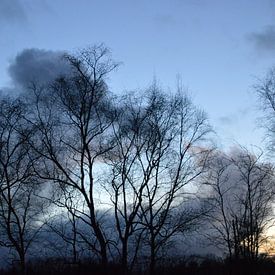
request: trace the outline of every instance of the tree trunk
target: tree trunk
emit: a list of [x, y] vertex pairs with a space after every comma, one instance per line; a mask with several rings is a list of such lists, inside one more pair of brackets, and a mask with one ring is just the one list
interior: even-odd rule
[[149, 267], [150, 275], [154, 275], [155, 273], [156, 261], [156, 257], [155, 244], [154, 239], [151, 240], [150, 251], [151, 249], [150, 254], [150, 265]]
[[123, 275], [127, 275], [128, 273], [128, 254], [127, 239], [124, 239], [122, 245], [122, 257], [121, 262]]
[[27, 274], [26, 273], [25, 257], [25, 256], [24, 252], [19, 252], [20, 262], [20, 273], [23, 275]]
[[153, 253], [152, 255], [151, 253], [150, 261], [150, 265], [149, 269], [150, 271], [150, 275], [154, 275], [155, 273], [156, 260], [155, 253]]

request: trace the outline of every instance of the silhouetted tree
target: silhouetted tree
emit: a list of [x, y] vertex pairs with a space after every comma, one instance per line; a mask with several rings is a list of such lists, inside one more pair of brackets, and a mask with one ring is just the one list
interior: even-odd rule
[[230, 214], [231, 212], [231, 206], [230, 202], [233, 198], [231, 196], [235, 187], [235, 183], [233, 184], [229, 183], [230, 173], [230, 168], [229, 170], [230, 163], [229, 159], [222, 153], [216, 153], [209, 161], [209, 169], [207, 174], [205, 183], [210, 187], [210, 194], [206, 192], [206, 205], [211, 210], [207, 212], [207, 215], [210, 219], [211, 227], [211, 231], [206, 234], [210, 238], [210, 242], [219, 248], [224, 249], [222, 248], [226, 247], [230, 260], [234, 252], [232, 237], [232, 227]]
[[210, 187], [210, 191], [213, 197], [209, 200], [214, 212], [209, 216], [212, 218], [210, 236], [212, 242], [219, 246], [227, 245], [227, 250], [230, 258], [234, 257], [238, 259], [243, 258], [254, 261], [258, 259], [259, 253], [259, 248], [264, 239], [266, 231], [271, 224], [272, 210], [272, 203], [274, 199], [274, 186], [273, 188], [274, 174], [273, 168], [269, 163], [261, 162], [262, 154], [255, 155], [251, 153], [246, 148], [241, 148], [229, 155], [217, 154], [212, 162], [208, 177], [207, 183]]
[[275, 133], [275, 68], [271, 68], [264, 78], [259, 80], [257, 84], [255, 86], [255, 90], [257, 94], [259, 97], [261, 105], [259, 106], [263, 109], [264, 113], [264, 116], [261, 121], [261, 127], [265, 127], [268, 141], [268, 148], [270, 152], [274, 152], [275, 138], [274, 139]]
[[[124, 269], [127, 271], [129, 238], [135, 237], [139, 246], [141, 239], [147, 239], [146, 244], [150, 252], [150, 273], [154, 273], [158, 253], [173, 236], [180, 232], [188, 231], [200, 214], [188, 212], [177, 212], [177, 208], [183, 204], [189, 196], [184, 192], [184, 188], [192, 183], [204, 170], [205, 157], [208, 155], [209, 149], [203, 149], [203, 142], [210, 130], [205, 115], [196, 109], [186, 95], [180, 91], [175, 95], [166, 94], [155, 84], [141, 96], [129, 95], [120, 107], [123, 111], [118, 116], [118, 120], [113, 123], [114, 142], [114, 148], [108, 152], [108, 160], [113, 175], [110, 183], [111, 189], [111, 200], [114, 206], [116, 225], [121, 243], [121, 257]], [[134, 260], [138, 247], [136, 246], [135, 252], [132, 256]]]
[[[46, 224], [49, 229], [48, 232], [56, 234], [58, 236], [65, 242], [69, 249], [69, 253], [70, 261], [73, 265], [79, 263], [80, 257], [81, 257], [80, 252], [82, 250], [80, 238], [81, 232], [80, 225], [79, 213], [85, 210], [81, 210], [83, 205], [81, 198], [77, 192], [73, 188], [69, 188], [61, 185], [62, 186], [54, 186], [53, 190], [49, 190], [47, 196], [42, 199], [48, 200], [51, 205], [52, 211], [51, 215]], [[65, 250], [65, 248], [61, 246], [61, 250]], [[68, 257], [68, 253], [66, 253], [67, 258]], [[60, 247], [56, 248], [60, 250]]]
[[254, 155], [244, 149], [235, 157], [231, 158], [232, 162], [236, 168], [239, 175], [240, 182], [243, 183], [243, 188], [241, 188], [241, 194], [237, 197], [241, 207], [240, 211], [241, 215], [239, 218], [237, 217], [233, 220], [234, 240], [235, 243], [240, 243], [238, 248], [240, 251], [235, 250], [235, 254], [239, 253], [244, 257], [253, 260], [258, 259], [259, 248], [263, 240], [264, 234], [270, 224], [272, 211], [272, 203], [274, 200], [274, 170], [272, 164], [261, 162], [262, 154]]
[[211, 130], [207, 122], [205, 114], [196, 108], [180, 88], [176, 94], [169, 96], [161, 91], [156, 85], [152, 85], [149, 92], [147, 107], [150, 111], [147, 119], [146, 136], [146, 148], [144, 156], [140, 160], [144, 168], [147, 164], [150, 169], [143, 169], [143, 177], [148, 178], [142, 197], [141, 218], [141, 224], [146, 227], [146, 232], [150, 254], [150, 273], [154, 275], [158, 254], [162, 248], [164, 249], [169, 240], [177, 234], [187, 232], [194, 226], [195, 222], [201, 215], [200, 211], [193, 209], [193, 212], [181, 208], [185, 206], [185, 202], [195, 197], [191, 195], [192, 184], [197, 177], [204, 171], [204, 165], [210, 150], [209, 144], [205, 143], [207, 136]]
[[41, 213], [45, 204], [36, 196], [40, 191], [40, 183], [36, 177], [33, 169], [34, 163], [36, 160], [29, 144], [29, 140], [33, 134], [33, 128], [23, 119], [26, 109], [24, 105], [20, 101], [7, 98], [1, 98], [0, 103], [0, 245], [14, 249], [17, 253], [19, 258], [22, 271], [25, 271], [26, 256], [27, 252], [34, 241], [43, 225], [43, 221]]
[[105, 82], [107, 75], [116, 68], [117, 64], [112, 61], [108, 50], [101, 45], [82, 51], [77, 55], [66, 55], [66, 60], [71, 66], [71, 72], [55, 81], [50, 87], [40, 88], [36, 84], [31, 88], [32, 98], [33, 113], [30, 119], [36, 127], [38, 133], [32, 145], [35, 150], [43, 159], [44, 170], [36, 171], [41, 178], [75, 190], [81, 197], [85, 208], [75, 208], [75, 215], [91, 229], [91, 235], [81, 235], [94, 252], [99, 255], [103, 264], [107, 263], [108, 240], [105, 235], [101, 218], [97, 214], [96, 196], [97, 180], [97, 170], [100, 165], [102, 157], [110, 148], [108, 141], [108, 131], [113, 119], [112, 105], [110, 105], [108, 88]]

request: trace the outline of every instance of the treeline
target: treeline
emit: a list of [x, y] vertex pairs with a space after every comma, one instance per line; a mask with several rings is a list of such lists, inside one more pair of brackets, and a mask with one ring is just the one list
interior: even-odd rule
[[[213, 132], [204, 113], [198, 109], [179, 85], [175, 92], [166, 92], [155, 82], [142, 93], [129, 92], [122, 95], [113, 95], [107, 85], [108, 76], [118, 66], [111, 58], [108, 50], [102, 46], [96, 46], [82, 51], [76, 55], [64, 55], [63, 60], [70, 69], [62, 75], [57, 75], [55, 80], [45, 84], [33, 82], [17, 98], [1, 95], [0, 107], [0, 242], [21, 272], [35, 274], [32, 265], [38, 266], [39, 253], [41, 264], [51, 258], [52, 273], [60, 261], [69, 264], [69, 269], [60, 264], [60, 269], [67, 273], [77, 269], [77, 274], [95, 274], [93, 270], [100, 272], [124, 274], [135, 273], [166, 274], [165, 267], [174, 268], [181, 267], [187, 275], [192, 269], [190, 263], [168, 264], [168, 259], [175, 256], [187, 236], [200, 236], [205, 244], [221, 251], [227, 262], [214, 261], [216, 266], [233, 267], [233, 263], [247, 263], [251, 266], [263, 261], [263, 245], [269, 241], [266, 231], [273, 223], [274, 177], [274, 166], [262, 160], [263, 152], [252, 153], [241, 146], [226, 154], [214, 147]], [[200, 274], [207, 265], [206, 261], [194, 263], [193, 274]]]
[[[180, 275], [184, 274], [189, 275], [203, 275], [207, 274], [212, 275], [257, 275], [274, 275], [274, 261], [268, 258], [264, 259], [262, 258], [257, 261], [252, 263], [243, 259], [238, 261], [229, 262], [225, 260], [217, 259], [211, 257], [202, 259], [191, 256], [179, 259], [175, 258], [170, 259], [170, 262], [158, 264], [154, 273], [161, 275], [166, 275], [171, 274]], [[72, 264], [61, 259], [49, 258], [47, 259], [28, 263], [27, 268], [27, 274], [36, 275], [84, 275], [103, 275], [107, 274], [118, 275], [122, 274], [123, 270], [120, 264], [109, 263], [108, 266], [103, 267], [101, 264], [88, 260], [84, 260], [79, 264]], [[0, 270], [2, 275], [7, 275], [22, 274], [15, 266], [7, 270]], [[133, 274], [138, 275], [149, 274], [141, 268], [137, 268], [131, 273]]]

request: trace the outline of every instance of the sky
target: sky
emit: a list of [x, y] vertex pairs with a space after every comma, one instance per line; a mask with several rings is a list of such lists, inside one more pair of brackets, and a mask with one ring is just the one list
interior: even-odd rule
[[23, 79], [29, 79], [26, 75], [31, 70], [41, 73], [54, 74], [56, 68], [53, 64], [58, 53], [65, 51], [73, 52], [80, 48], [100, 43], [104, 43], [111, 50], [114, 60], [121, 62], [119, 69], [110, 76], [109, 83], [112, 92], [119, 93], [129, 90], [143, 90], [155, 77], [166, 90], [175, 88], [178, 76], [196, 104], [206, 112], [213, 127], [219, 137], [219, 145], [227, 148], [237, 143], [247, 146], [254, 145], [262, 147], [264, 134], [257, 119], [262, 115], [259, 102], [253, 87], [275, 63], [275, 1], [267, 0], [118, 0], [0, 0], [0, 87], [4, 88], [16, 86]]

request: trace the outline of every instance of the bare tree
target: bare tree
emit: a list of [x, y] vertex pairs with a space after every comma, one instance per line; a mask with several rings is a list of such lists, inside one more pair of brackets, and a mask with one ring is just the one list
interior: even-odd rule
[[[231, 210], [231, 206], [230, 201], [232, 193], [232, 189], [234, 189], [234, 185], [229, 183], [230, 174], [230, 170], [227, 168], [230, 166], [230, 162], [225, 155], [216, 153], [209, 161], [209, 170], [207, 174], [205, 183], [210, 187], [210, 194], [206, 191], [206, 206], [211, 210], [206, 213], [210, 219], [211, 227], [210, 225], [211, 230], [206, 234], [212, 244], [213, 244], [222, 250], [226, 246], [230, 261], [234, 252], [232, 238], [232, 225], [230, 216]], [[214, 231], [215, 233], [211, 232]]]
[[233, 227], [235, 239], [234, 243], [239, 243], [238, 249], [241, 251], [235, 250], [235, 254], [239, 253], [244, 257], [253, 260], [258, 259], [259, 249], [262, 242], [265, 231], [270, 226], [271, 216], [273, 212], [271, 203], [274, 201], [274, 189], [273, 185], [274, 177], [274, 172], [272, 164], [261, 162], [262, 153], [257, 155], [250, 154], [247, 150], [243, 149], [236, 157], [231, 159], [239, 174], [239, 181], [244, 184], [243, 191], [237, 198], [242, 208], [238, 211], [242, 214], [240, 218], [236, 217], [233, 223]]
[[37, 236], [43, 224], [41, 214], [42, 208], [46, 205], [36, 196], [40, 189], [39, 182], [34, 173], [33, 164], [35, 160], [28, 142], [33, 133], [33, 129], [27, 124], [23, 118], [25, 109], [21, 102], [2, 98], [0, 102], [0, 245], [14, 249], [17, 253], [19, 258], [22, 271], [25, 271], [26, 256], [27, 252]]
[[259, 97], [261, 104], [261, 106], [260, 106], [263, 110], [265, 115], [264, 116], [261, 120], [261, 126], [265, 128], [266, 130], [267, 137], [268, 141], [268, 148], [272, 154], [273, 151], [274, 153], [275, 138], [274, 140], [275, 128], [275, 68], [271, 68], [265, 77], [265, 78], [259, 80], [255, 87], [254, 87], [256, 92]]
[[[53, 190], [49, 190], [47, 196], [42, 198], [48, 201], [51, 204], [52, 212], [56, 214], [51, 214], [49, 219], [47, 220], [46, 224], [49, 230], [48, 229], [49, 234], [53, 233], [60, 237], [63, 242], [68, 246], [69, 252], [70, 263], [74, 264], [78, 264], [80, 260], [81, 255], [80, 254], [82, 250], [81, 243], [79, 235], [81, 231], [80, 228], [80, 219], [78, 218], [79, 214], [83, 208], [83, 204], [81, 199], [78, 193], [73, 188], [69, 188], [61, 185], [62, 186], [54, 186]], [[67, 258], [69, 253], [66, 253]], [[56, 248], [60, 250], [60, 247]], [[63, 246], [62, 250], [65, 250]]]
[[108, 133], [113, 117], [112, 107], [108, 99], [109, 93], [105, 80], [107, 75], [118, 66], [111, 61], [108, 50], [101, 45], [80, 52], [77, 56], [68, 55], [65, 57], [72, 69], [69, 74], [56, 80], [50, 87], [38, 88], [35, 84], [31, 90], [33, 96], [32, 100], [33, 112], [29, 119], [36, 127], [38, 134], [31, 144], [41, 158], [44, 169], [40, 171], [36, 171], [41, 178], [69, 188], [73, 188], [80, 195], [85, 206], [83, 209], [75, 209], [77, 217], [91, 229], [90, 235], [85, 234], [82, 237], [96, 254], [100, 257], [103, 264], [107, 263], [108, 240], [105, 236], [101, 219], [98, 215], [96, 202], [97, 174], [103, 154], [111, 148], [108, 142]]
[[195, 198], [194, 193], [191, 186], [194, 181], [204, 170], [204, 165], [210, 150], [210, 149], [205, 143], [207, 135], [211, 130], [208, 124], [204, 113], [196, 109], [188, 97], [187, 97], [180, 88], [176, 95], [169, 97], [161, 92], [156, 85], [152, 85], [148, 100], [151, 112], [147, 120], [147, 137], [146, 150], [144, 156], [140, 160], [144, 165], [148, 164], [152, 171], [143, 170], [143, 177], [149, 178], [143, 193], [141, 212], [141, 224], [146, 227], [149, 242], [148, 243], [150, 250], [150, 273], [154, 275], [158, 254], [173, 236], [180, 233], [188, 232], [201, 215], [201, 211], [193, 211], [193, 214], [184, 208], [186, 202]]
[[135, 232], [143, 232], [149, 241], [150, 259], [150, 273], [154, 273], [158, 252], [176, 233], [187, 231], [198, 217], [198, 213], [185, 215], [176, 211], [176, 208], [183, 204], [190, 196], [184, 192], [184, 187], [189, 186], [203, 171], [205, 161], [202, 159], [208, 155], [209, 149], [203, 149], [203, 141], [210, 129], [203, 113], [197, 110], [192, 104], [188, 97], [179, 93], [175, 95], [164, 94], [155, 83], [147, 92], [147, 94], [139, 97], [129, 96], [123, 106], [123, 114], [118, 124], [114, 124], [113, 130], [115, 138], [114, 148], [109, 155], [109, 159], [113, 175], [111, 183], [111, 200], [114, 205], [117, 228], [122, 245], [122, 257], [123, 267], [127, 266], [128, 248], [128, 241], [131, 236], [136, 236]]
[[[113, 140], [112, 138], [113, 149], [105, 155], [105, 160], [109, 167], [111, 174], [111, 178], [108, 174], [104, 187], [109, 193], [111, 202], [114, 207], [114, 213], [116, 229], [118, 234], [119, 241], [116, 247], [120, 255], [120, 260], [124, 274], [127, 274], [129, 269], [131, 270], [135, 262], [141, 239], [141, 234], [145, 230], [138, 225], [139, 214], [142, 200], [143, 191], [151, 177], [144, 176], [143, 171], [144, 169], [148, 170], [148, 176], [153, 168], [148, 164], [145, 168], [141, 160], [146, 149], [147, 135], [147, 124], [148, 114], [152, 111], [151, 108], [145, 109], [149, 106], [144, 106], [142, 98], [139, 98], [134, 95], [127, 95], [118, 103], [116, 119], [112, 124], [112, 128]], [[137, 242], [133, 245], [129, 256], [129, 243], [131, 239]]]
[[259, 248], [264, 239], [264, 235], [271, 224], [272, 212], [272, 203], [274, 199], [273, 185], [274, 175], [273, 167], [268, 163], [262, 162], [262, 154], [254, 155], [244, 148], [240, 148], [231, 155], [216, 155], [209, 172], [207, 183], [210, 187], [211, 192], [213, 196], [210, 200], [213, 210], [210, 216], [212, 221], [211, 224], [212, 232], [209, 236], [214, 243], [220, 247], [224, 245], [227, 247], [229, 258], [245, 258], [253, 261], [258, 259], [259, 252]]

